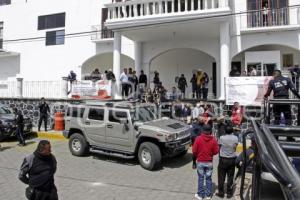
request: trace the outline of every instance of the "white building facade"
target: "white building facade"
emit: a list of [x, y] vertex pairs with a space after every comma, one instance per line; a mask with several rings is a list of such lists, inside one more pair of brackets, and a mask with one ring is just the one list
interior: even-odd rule
[[[122, 72], [122, 68], [129, 67], [135, 68], [138, 74], [143, 69], [148, 76], [150, 86], [155, 71], [159, 72], [162, 83], [169, 90], [172, 86], [176, 86], [175, 78], [184, 73], [189, 83], [194, 71], [200, 69], [210, 75], [209, 92], [211, 98], [225, 99], [225, 80], [234, 64], [242, 73], [253, 65], [260, 75], [270, 75], [275, 68], [284, 69], [300, 63], [300, 0], [133, 0], [129, 1], [89, 0], [0, 0], [0, 79], [5, 80], [20, 77], [27, 81], [46, 80], [60, 80], [72, 70], [77, 74], [78, 79], [82, 79], [96, 68], [102, 71], [112, 69], [117, 77]], [[191, 83], [186, 91], [191, 93]]]

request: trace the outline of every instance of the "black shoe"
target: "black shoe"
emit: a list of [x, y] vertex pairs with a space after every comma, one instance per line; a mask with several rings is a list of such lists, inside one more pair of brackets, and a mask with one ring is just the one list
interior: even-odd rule
[[40, 129], [38, 129], [38, 132], [40, 132]]
[[216, 197], [217, 196], [221, 198], [224, 198], [224, 193], [218, 193], [220, 192], [216, 193]]
[[227, 194], [227, 198], [229, 199], [233, 197], [233, 194]]

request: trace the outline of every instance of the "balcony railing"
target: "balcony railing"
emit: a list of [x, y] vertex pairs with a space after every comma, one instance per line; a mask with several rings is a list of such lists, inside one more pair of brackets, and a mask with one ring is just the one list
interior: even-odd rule
[[250, 28], [269, 27], [281, 26], [294, 25], [299, 25], [300, 23], [300, 18], [299, 8], [295, 7], [291, 8], [287, 7], [283, 8], [277, 9], [266, 9], [249, 11], [245, 14], [241, 14], [241, 28], [244, 29]]
[[142, 17], [159, 15], [170, 14], [175, 14], [191, 12], [203, 11], [211, 9], [216, 9], [228, 7], [228, 0], [135, 0], [127, 1], [123, 0], [123, 1], [105, 5], [109, 10], [109, 20], [121, 19]]
[[92, 26], [92, 34], [91, 39], [93, 40], [97, 40], [113, 38], [114, 36], [114, 35], [113, 31], [110, 30], [106, 28], [102, 28], [104, 27], [101, 25], [94, 25], [96, 26]]

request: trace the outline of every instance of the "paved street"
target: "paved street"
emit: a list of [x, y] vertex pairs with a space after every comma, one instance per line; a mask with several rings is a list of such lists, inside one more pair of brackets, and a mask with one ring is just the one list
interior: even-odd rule
[[[67, 200], [79, 199], [96, 200], [155, 200], [179, 200], [192, 199], [196, 190], [196, 183], [197, 177], [195, 172], [191, 168], [191, 154], [176, 160], [168, 160], [163, 162], [163, 167], [160, 171], [151, 172], [147, 171], [140, 167], [136, 161], [128, 161], [100, 156], [92, 156], [80, 158], [72, 156], [69, 151], [67, 141], [55, 140], [52, 143], [53, 152], [56, 156], [58, 161], [58, 170], [55, 178], [59, 193], [60, 199]], [[0, 186], [1, 190], [0, 197], [1, 200], [21, 200], [25, 199], [24, 192], [26, 186], [17, 179], [18, 170], [25, 155], [33, 152], [36, 147], [37, 139], [28, 141], [29, 145], [22, 147], [17, 146], [15, 142], [8, 142], [2, 143], [2, 149], [0, 152]], [[216, 170], [214, 176], [214, 183], [216, 183]], [[214, 197], [213, 199], [219, 199]]]
[[[58, 141], [52, 141], [52, 149], [58, 160], [58, 171], [56, 175], [56, 183], [58, 188], [60, 199], [68, 200], [79, 199], [100, 200], [98, 199], [113, 200], [120, 200], [165, 199], [176, 199], [180, 200], [185, 199], [192, 199], [196, 189], [196, 174], [191, 168], [191, 155], [187, 155], [181, 159], [165, 161], [161, 170], [154, 172], [147, 171], [140, 167], [136, 161], [129, 161], [101, 156], [91, 156], [82, 158], [71, 156], [68, 148], [67, 141]], [[32, 152], [36, 146], [36, 141], [32, 140], [30, 145], [23, 147], [17, 146], [15, 142], [3, 143], [4, 150], [0, 151], [0, 186], [1, 188], [0, 199], [12, 199], [10, 200], [24, 199], [24, 193], [25, 185], [18, 181], [17, 174], [23, 158], [27, 154]]]

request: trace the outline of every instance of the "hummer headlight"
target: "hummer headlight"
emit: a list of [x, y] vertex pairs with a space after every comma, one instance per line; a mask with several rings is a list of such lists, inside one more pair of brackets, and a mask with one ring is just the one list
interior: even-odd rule
[[177, 139], [178, 135], [176, 134], [170, 134], [166, 136], [166, 140], [169, 141], [173, 141]]

